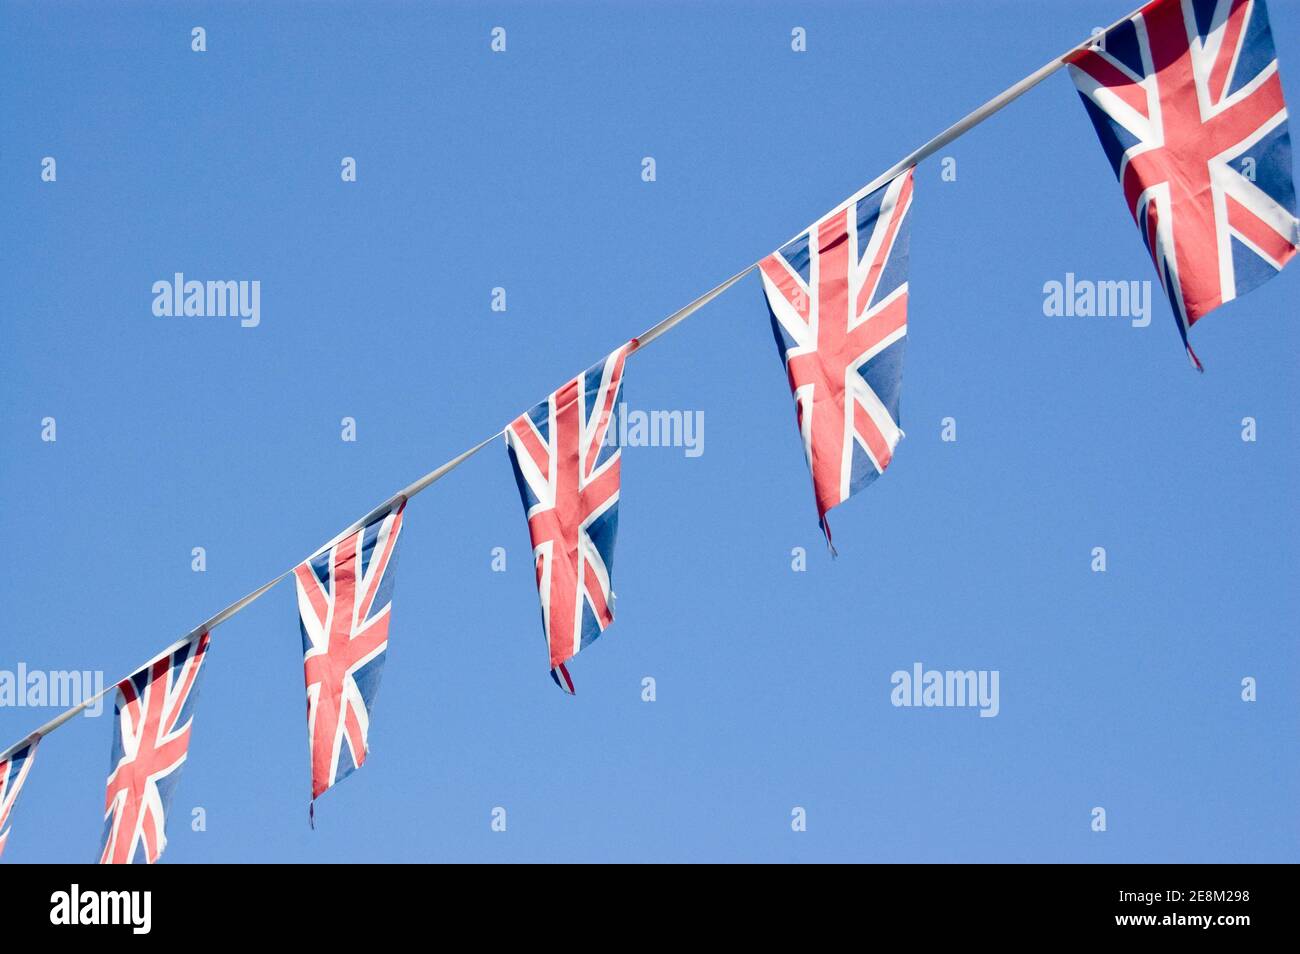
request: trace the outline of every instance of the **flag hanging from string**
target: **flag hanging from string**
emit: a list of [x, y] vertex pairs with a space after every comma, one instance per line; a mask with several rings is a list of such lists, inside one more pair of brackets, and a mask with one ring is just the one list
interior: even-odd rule
[[16, 747], [0, 760], [0, 856], [2, 856], [9, 836], [12, 812], [20, 791], [31, 768], [38, 739], [31, 739]]
[[[979, 124], [1066, 63], [1168, 295], [1188, 357], [1201, 368], [1188, 340], [1191, 326], [1209, 312], [1267, 281], [1291, 260], [1300, 246], [1287, 117], [1265, 0], [1154, 0], [1085, 47], [1055, 58], [910, 154], [882, 176], [887, 184], [861, 193], [762, 261], [743, 270], [648, 330], [648, 344], [758, 267], [795, 406], [821, 525], [830, 544], [828, 513], [887, 469], [900, 438], [899, 397], [907, 325], [909, 220], [914, 164]], [[620, 488], [620, 435], [616, 422], [625, 358], [640, 346], [636, 338], [511, 423], [504, 435], [529, 525], [551, 676], [566, 692], [574, 692], [566, 663], [614, 621], [612, 569]], [[397, 506], [294, 569], [303, 642], [313, 799], [363, 764], [368, 755], [369, 721], [386, 656], [396, 550], [405, 501], [486, 446], [495, 435], [426, 475], [397, 496]], [[188, 749], [196, 689], [209, 638], [205, 631], [118, 684], [101, 862], [156, 861], [166, 845], [166, 818]], [[77, 710], [72, 708], [0, 758], [0, 854], [4, 851], [16, 800], [29, 772], [40, 734], [64, 724]], [[280, 576], [219, 613], [204, 627], [222, 622], [276, 585]]]
[[1094, 48], [1072, 55], [1070, 73], [1117, 177], [1169, 299], [1189, 358], [1199, 371], [1202, 367], [1188, 341], [1188, 331], [1199, 318], [1270, 279], [1294, 256], [1300, 243], [1285, 102], [1264, 0], [1154, 0], [1127, 21], [1109, 30]]
[[386, 659], [398, 540], [402, 524], [403, 501], [395, 510], [348, 535], [323, 552], [299, 565], [294, 572], [303, 646], [313, 803], [322, 793], [363, 765], [367, 757], [370, 717]]
[[571, 380], [509, 425], [504, 436], [528, 522], [552, 680], [569, 695], [575, 691], [565, 663], [600, 635], [613, 622], [614, 604], [612, 573], [620, 491], [621, 436], [616, 423], [625, 359], [638, 346], [635, 338], [602, 361]]
[[889, 465], [902, 432], [899, 423], [899, 399], [907, 328], [909, 212], [912, 204], [913, 170], [909, 169], [891, 181], [826, 216], [759, 265], [775, 338], [796, 406], [797, 423], [812, 477], [819, 522], [830, 543], [827, 512], [875, 480]]
[[198, 678], [209, 646], [209, 634], [203, 633], [156, 660], [118, 684], [114, 717], [115, 732], [106, 794], [104, 830], [100, 864], [155, 863], [166, 846], [166, 821], [182, 766], [187, 758]]

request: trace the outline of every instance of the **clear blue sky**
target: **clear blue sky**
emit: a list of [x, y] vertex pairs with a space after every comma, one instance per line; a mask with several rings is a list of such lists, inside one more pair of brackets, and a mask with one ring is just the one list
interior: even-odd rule
[[[637, 447], [624, 452], [614, 626], [571, 665], [579, 695], [568, 699], [548, 680], [526, 529], [505, 449], [494, 446], [410, 504], [403, 536], [388, 662], [373, 718], [370, 762], [321, 800], [312, 832], [301, 649], [292, 584], [285, 584], [215, 632], [164, 861], [558, 860], [1294, 861], [1298, 842], [1297, 467], [1297, 267], [1198, 324], [1192, 339], [1208, 373], [1190, 371], [1165, 302], [1144, 330], [1121, 319], [1044, 317], [1043, 283], [1066, 277], [1150, 280], [1154, 272], [1069, 78], [1060, 74], [950, 148], [959, 178], [944, 183], [937, 159], [917, 169], [902, 441], [888, 474], [831, 516], [840, 559], [826, 553], [758, 278], [753, 275], [628, 366], [624, 395], [633, 407], [703, 410], [705, 454]], [[101, 669], [114, 680], [221, 607], [289, 567], [388, 494], [485, 436], [611, 349], [783, 241], [952, 120], [1125, 10], [1127, 1], [934, 3], [518, 5], [5, 4], [0, 12], [0, 198], [4, 203], [1, 524], [13, 554], [1, 582], [0, 668]], [[70, 724], [45, 741], [16, 813], [6, 861], [89, 861], [98, 849], [112, 725], [108, 715]], [[933, 669], [998, 669], [1002, 712], [892, 707], [890, 674], [918, 661]], [[260, 280], [261, 322], [153, 317], [151, 284], [180, 270], [190, 278]], [[1288, 100], [1300, 106], [1300, 8], [1275, 1], [1271, 13]], [[2, 746], [54, 713], [0, 708]], [[1108, 548], [1108, 573], [1089, 571], [1092, 547]], [[359, 182], [340, 182], [341, 157], [357, 158]], [[495, 25], [508, 29], [508, 52], [488, 51]], [[57, 183], [40, 181], [41, 157], [57, 157]], [[1258, 703], [1239, 700], [1244, 676], [1258, 679]], [[489, 310], [492, 287], [507, 288], [508, 312]], [[208, 53], [189, 50], [194, 25], [206, 27]], [[808, 831], [791, 832], [791, 807], [807, 808]], [[207, 548], [207, 573], [190, 571], [192, 547]], [[790, 51], [792, 27], [808, 30], [808, 52]], [[1258, 419], [1258, 442], [1240, 440], [1242, 417]], [[1108, 832], [1089, 830], [1093, 806], [1107, 809]], [[57, 443], [39, 440], [43, 417], [57, 418]], [[358, 441], [340, 441], [341, 417], [358, 421]], [[508, 831], [489, 830], [493, 807], [507, 808]], [[808, 571], [791, 572], [793, 547], [807, 547]], [[641, 702], [642, 677], [657, 679], [658, 701]], [[189, 830], [191, 807], [206, 809], [207, 831]], [[507, 548], [508, 572], [490, 570], [495, 546]], [[641, 181], [643, 156], [657, 159], [657, 182]], [[957, 419], [958, 441], [939, 440], [946, 416]]]

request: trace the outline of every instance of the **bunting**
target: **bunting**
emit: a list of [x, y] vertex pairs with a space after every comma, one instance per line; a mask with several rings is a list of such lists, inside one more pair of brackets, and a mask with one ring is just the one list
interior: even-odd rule
[[[213, 628], [292, 575], [295, 581], [303, 654], [313, 801], [367, 761], [371, 717], [387, 653], [398, 542], [407, 500], [503, 436], [527, 520], [551, 678], [569, 695], [575, 690], [566, 664], [613, 623], [615, 598], [612, 580], [621, 478], [621, 435], [616, 423], [626, 359], [752, 272], [759, 271], [773, 333], [792, 395], [820, 525], [831, 543], [827, 513], [878, 478], [890, 465], [902, 434], [899, 404], [907, 333], [909, 228], [915, 166], [1067, 64], [1170, 300], [1188, 356], [1199, 370], [1187, 333], [1199, 318], [1278, 274], [1300, 247], [1286, 109], [1264, 0], [1156, 0], [1019, 81], [923, 145], [781, 248], [737, 273], [581, 373], [501, 430], [412, 483], [321, 551], [222, 610], [186, 638], [115, 685], [114, 740], [107, 783], [101, 863], [156, 862], [165, 848], [167, 815], [188, 752], [198, 682]], [[6, 846], [14, 807], [41, 738], [105, 695], [99, 692], [33, 732], [0, 759], [0, 855]]]
[[1181, 338], [1194, 368], [1202, 368], [1188, 341], [1188, 331], [1200, 317], [1270, 279], [1294, 256], [1300, 243], [1286, 108], [1264, 0], [1154, 0], [1127, 21], [1107, 31], [1096, 48], [1072, 55], [1070, 73], [1123, 191], [1173, 309]]
[[118, 684], [114, 717], [115, 734], [105, 800], [105, 825], [99, 862], [103, 864], [133, 863], [139, 860], [152, 864], [157, 861], [166, 846], [166, 817], [188, 752], [198, 677], [209, 646], [209, 635], [205, 632], [157, 659]]
[[505, 440], [529, 526], [552, 679], [569, 695], [575, 691], [565, 663], [599, 636], [613, 621], [612, 569], [620, 490], [621, 439], [613, 417], [620, 402], [625, 358], [638, 347], [635, 339], [567, 383], [506, 427]]
[[403, 501], [390, 513], [345, 536], [323, 552], [299, 565], [294, 571], [303, 647], [313, 803], [322, 793], [363, 765], [367, 757], [370, 717], [386, 658], [396, 562], [396, 550], [402, 523]]
[[776, 342], [796, 405], [796, 419], [812, 477], [819, 522], [830, 543], [827, 512], [875, 480], [889, 465], [902, 432], [899, 423], [899, 398], [907, 328], [909, 212], [912, 204], [913, 170], [909, 169], [890, 182], [832, 212], [775, 253], [763, 259], [759, 266]]
[[0, 856], [2, 856], [10, 833], [12, 811], [22, 787], [31, 768], [38, 739], [32, 739], [16, 747], [0, 760]]

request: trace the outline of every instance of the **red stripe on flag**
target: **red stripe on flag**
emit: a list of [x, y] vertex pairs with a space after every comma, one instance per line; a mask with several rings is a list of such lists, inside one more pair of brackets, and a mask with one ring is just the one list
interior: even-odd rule
[[1296, 247], [1285, 237], [1279, 234], [1250, 210], [1230, 195], [1225, 195], [1229, 225], [1271, 258], [1280, 268], [1296, 254]]

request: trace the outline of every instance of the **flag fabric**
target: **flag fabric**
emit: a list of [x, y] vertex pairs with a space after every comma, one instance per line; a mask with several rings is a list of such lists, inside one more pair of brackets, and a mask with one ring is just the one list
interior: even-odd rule
[[1105, 33], [1102, 43], [1072, 56], [1070, 72], [1149, 251], [1174, 312], [1182, 339], [1194, 367], [1202, 368], [1188, 341], [1188, 331], [1200, 317], [1273, 277], [1295, 254], [1300, 243], [1285, 102], [1264, 0], [1156, 0], [1143, 7], [1133, 18]]
[[889, 465], [900, 437], [899, 398], [907, 327], [909, 212], [912, 204], [913, 170], [909, 169], [884, 186], [850, 200], [759, 264], [775, 339], [796, 405], [796, 419], [811, 473], [820, 524], [830, 542], [826, 513], [875, 480]]
[[208, 648], [210, 635], [203, 633], [149, 664], [118, 684], [114, 716], [115, 734], [107, 784], [103, 841], [99, 860], [101, 864], [124, 864], [142, 860], [151, 864], [157, 861], [166, 845], [166, 818], [189, 746], [197, 683]]
[[613, 620], [612, 572], [620, 490], [621, 436], [614, 417], [620, 401], [625, 358], [638, 347], [635, 338], [602, 361], [571, 380], [509, 425], [504, 436], [528, 522], [552, 680], [570, 695], [575, 691], [565, 662], [596, 639]]
[[38, 739], [31, 739], [17, 746], [0, 760], [0, 855], [2, 855], [9, 835], [11, 815], [19, 793], [31, 768]]
[[397, 545], [402, 523], [403, 501], [395, 510], [348, 535], [324, 551], [294, 569], [303, 646], [313, 801], [330, 787], [363, 765], [367, 757], [370, 718], [386, 657]]

